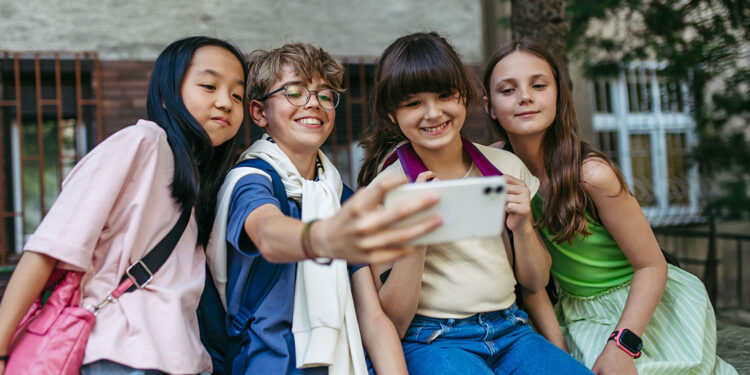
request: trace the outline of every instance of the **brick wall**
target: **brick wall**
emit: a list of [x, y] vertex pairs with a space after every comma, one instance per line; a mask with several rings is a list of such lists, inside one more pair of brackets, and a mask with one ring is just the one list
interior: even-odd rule
[[133, 124], [140, 118], [146, 118], [146, 101], [150, 74], [154, 62], [132, 61], [101, 61], [102, 107], [104, 137], [109, 135], [126, 126]]
[[4, 296], [4, 292], [11, 274], [10, 272], [0, 272], [0, 302], [2, 299], [3, 294]]

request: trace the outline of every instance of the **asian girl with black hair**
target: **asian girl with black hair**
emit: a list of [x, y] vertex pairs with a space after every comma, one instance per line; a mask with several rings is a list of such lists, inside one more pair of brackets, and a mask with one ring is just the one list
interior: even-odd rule
[[[235, 156], [236, 134], [243, 122], [244, 86], [247, 74], [240, 51], [225, 41], [208, 37], [191, 37], [171, 43], [157, 58], [151, 75], [147, 103], [147, 118], [110, 136], [81, 159], [64, 181], [60, 195], [26, 245], [0, 305], [0, 354], [7, 355], [12, 335], [22, 317], [56, 268], [83, 272], [81, 306], [86, 307], [97, 303], [118, 285], [127, 268], [151, 250], [174, 226], [184, 209], [194, 210], [182, 235], [164, 264], [145, 287], [123, 295], [118, 301], [100, 310], [88, 340], [81, 370], [82, 374], [138, 374], [153, 371], [168, 373], [200, 373], [211, 371], [211, 361], [200, 341], [196, 311], [205, 280], [205, 247], [213, 222], [218, 185]], [[6, 364], [0, 361], [0, 373]]]

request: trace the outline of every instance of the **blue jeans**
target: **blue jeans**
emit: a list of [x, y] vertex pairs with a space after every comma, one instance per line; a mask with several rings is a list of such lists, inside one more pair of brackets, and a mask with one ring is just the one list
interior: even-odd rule
[[[131, 367], [107, 360], [100, 360], [81, 367], [81, 375], [161, 375], [166, 373], [156, 370], [144, 370], [131, 368]], [[208, 375], [208, 373], [204, 373], [200, 375]]]
[[528, 315], [514, 304], [507, 309], [493, 312], [477, 314], [463, 319], [439, 319], [416, 315], [406, 333], [402, 343], [409, 373], [413, 375], [470, 374], [591, 374], [592, 372], [572, 357], [546, 340], [528, 326]]
[[135, 369], [131, 367], [107, 360], [101, 360], [82, 366], [81, 371], [81, 375], [102, 375], [106, 374], [117, 375], [160, 375], [165, 373], [155, 370], [147, 370]]

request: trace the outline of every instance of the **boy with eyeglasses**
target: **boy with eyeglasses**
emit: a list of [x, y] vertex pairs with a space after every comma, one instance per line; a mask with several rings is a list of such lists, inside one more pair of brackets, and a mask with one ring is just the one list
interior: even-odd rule
[[[434, 204], [438, 199], [430, 195], [397, 210], [380, 209], [384, 193], [405, 181], [399, 179], [389, 180], [361, 190], [342, 206], [341, 202], [353, 193], [342, 182], [336, 169], [319, 149], [332, 131], [340, 97], [343, 68], [323, 49], [299, 42], [268, 51], [254, 51], [248, 58], [249, 75], [246, 91], [251, 119], [266, 133], [243, 153], [238, 164], [228, 175], [220, 192], [217, 216], [207, 254], [213, 282], [226, 309], [226, 330], [229, 342], [223, 364], [230, 373], [270, 374], [367, 374], [362, 342], [366, 347], [377, 372], [390, 374], [407, 373], [397, 332], [379, 304], [369, 267], [347, 266], [346, 260], [360, 265], [401, 257], [413, 248], [402, 245], [440, 225], [440, 218], [429, 218], [402, 229], [391, 229], [391, 225]], [[222, 358], [215, 358], [215, 368], [221, 367]]]

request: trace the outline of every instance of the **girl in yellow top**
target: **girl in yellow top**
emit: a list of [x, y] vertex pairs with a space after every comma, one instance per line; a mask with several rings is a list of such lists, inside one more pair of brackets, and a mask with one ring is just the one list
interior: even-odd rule
[[531, 329], [526, 314], [516, 306], [514, 288], [516, 281], [530, 291], [542, 290], [547, 281], [550, 261], [533, 225], [529, 199], [538, 188], [538, 181], [515, 155], [502, 150], [473, 145], [459, 136], [469, 109], [478, 97], [471, 77], [453, 49], [443, 38], [434, 33], [418, 33], [399, 38], [385, 50], [375, 71], [374, 113], [376, 117], [363, 141], [367, 152], [358, 183], [364, 185], [389, 175], [405, 175], [400, 163], [393, 163], [379, 174], [379, 166], [396, 146], [410, 148], [428, 169], [415, 179], [421, 181], [438, 178], [443, 180], [482, 176], [477, 161], [483, 156], [506, 176], [508, 183], [507, 226], [515, 235], [517, 274], [512, 272], [507, 236], [466, 240], [428, 246], [390, 264], [372, 266], [381, 304], [403, 338], [402, 343], [409, 374], [540, 374], [557, 372], [567, 374], [590, 373], [586, 368]]

